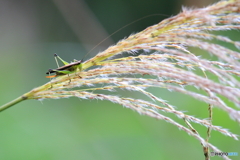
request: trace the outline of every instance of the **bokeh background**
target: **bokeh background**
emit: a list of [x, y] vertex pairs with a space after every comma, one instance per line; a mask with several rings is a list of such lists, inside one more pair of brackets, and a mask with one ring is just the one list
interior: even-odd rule
[[[90, 58], [111, 45], [133, 33], [138, 32], [151, 25], [158, 23], [163, 19], [181, 12], [181, 6], [196, 7], [204, 7], [217, 1], [212, 0], [203, 0], [199, 1], [185, 0], [149, 0], [145, 1], [133, 0], [33, 0], [0, 0], [0, 68], [1, 72], [0, 85], [0, 104], [4, 104], [28, 91], [49, 81], [44, 75], [49, 68], [57, 68], [53, 56], [55, 52], [65, 60], [81, 59], [88, 52], [86, 59]], [[0, 113], [0, 160], [74, 160], [78, 159], [85, 160], [133, 160], [138, 159], [159, 160], [191, 159], [200, 160], [204, 159], [201, 146], [198, 141], [168, 123], [144, 116], [122, 106], [105, 101], [89, 100], [72, 98], [68, 99], [36, 101], [30, 99]], [[186, 96], [164, 90], [152, 91], [163, 99], [167, 100], [181, 110], [188, 111], [190, 115], [194, 115], [201, 118], [206, 118], [208, 105]], [[213, 131], [211, 142], [224, 152], [240, 152], [240, 146], [239, 142]], [[227, 114], [218, 109], [214, 109], [214, 124], [228, 128], [236, 134], [240, 134], [239, 125], [230, 119]], [[239, 32], [224, 32], [232, 38], [239, 41]], [[206, 128], [193, 124], [199, 131], [201, 135], [206, 136]], [[102, 40], [119, 29], [121, 30], [100, 44]], [[240, 159], [239, 157], [230, 157], [234, 159]], [[211, 159], [220, 159], [218, 156]], [[127, 96], [134, 93], [126, 93]], [[137, 22], [133, 21], [143, 18]], [[121, 29], [125, 25], [129, 26]], [[98, 45], [95, 49], [91, 49]]]

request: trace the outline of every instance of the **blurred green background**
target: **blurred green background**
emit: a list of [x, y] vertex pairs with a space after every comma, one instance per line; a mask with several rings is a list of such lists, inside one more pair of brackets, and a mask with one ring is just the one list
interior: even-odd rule
[[[157, 23], [163, 19], [176, 14], [180, 12], [182, 5], [190, 7], [194, 6], [203, 7], [217, 1], [205, 0], [201, 1], [181, 0], [150, 0], [146, 1], [132, 0], [88, 0], [84, 1], [80, 0], [14, 0], [0, 0], [0, 66], [2, 74], [0, 80], [0, 104], [4, 104], [28, 91], [49, 81], [45, 76], [47, 69], [57, 67], [52, 54], [56, 53], [66, 60], [81, 59], [86, 53], [90, 52], [86, 59], [90, 58], [111, 45], [133, 33], [138, 32], [149, 26]], [[0, 114], [0, 160], [74, 160], [78, 159], [85, 160], [125, 160], [146, 159], [150, 160], [169, 159], [191, 159], [200, 160], [204, 159], [201, 146], [197, 140], [175, 127], [165, 122], [144, 116], [116, 104], [104, 101], [86, 100], [72, 98], [68, 99], [36, 101], [32, 100], [23, 102], [5, 111]], [[163, 99], [168, 100], [170, 104], [177, 106], [179, 110], [188, 111], [190, 115], [194, 115], [201, 118], [206, 118], [208, 105], [186, 96], [164, 90], [152, 91]], [[211, 142], [224, 152], [240, 152], [240, 146], [239, 142], [213, 131]], [[240, 134], [239, 125], [230, 119], [227, 114], [219, 109], [214, 109], [214, 124], [229, 129], [232, 133]], [[90, 50], [110, 34], [124, 26], [140, 18], [155, 14], [164, 14], [145, 18], [121, 30], [91, 51]], [[192, 125], [198, 129], [200, 134], [205, 137], [207, 128], [194, 124]], [[239, 41], [239, 34], [232, 38]], [[170, 116], [182, 124], [179, 119]], [[240, 159], [239, 157], [230, 157], [234, 159]], [[220, 159], [218, 156], [211, 159]]]

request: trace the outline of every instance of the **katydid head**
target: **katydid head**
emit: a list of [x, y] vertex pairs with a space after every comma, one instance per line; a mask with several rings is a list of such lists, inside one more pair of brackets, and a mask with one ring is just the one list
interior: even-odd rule
[[47, 73], [46, 71], [46, 74], [50, 74], [56, 72], [52, 69], [49, 69]]
[[46, 78], [53, 78], [57, 76], [57, 74], [53, 75], [50, 75], [51, 74], [56, 72], [52, 69], [49, 69], [48, 72], [45, 73], [49, 75], [49, 76], [46, 76]]

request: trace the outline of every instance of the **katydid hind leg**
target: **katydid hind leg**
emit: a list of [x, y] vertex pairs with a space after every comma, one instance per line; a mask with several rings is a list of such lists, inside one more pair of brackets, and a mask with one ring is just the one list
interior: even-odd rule
[[68, 65], [69, 63], [65, 61], [61, 58], [55, 53], [54, 56], [56, 60], [58, 67], [59, 69], [59, 67], [58, 63], [57, 58], [65, 65]]

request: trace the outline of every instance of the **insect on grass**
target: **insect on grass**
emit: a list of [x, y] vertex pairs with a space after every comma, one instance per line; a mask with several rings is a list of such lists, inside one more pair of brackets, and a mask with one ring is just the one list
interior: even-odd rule
[[[180, 14], [173, 16], [147, 28], [140, 32], [133, 34], [88, 60], [84, 62], [80, 61], [75, 61], [71, 63], [66, 63], [57, 56], [54, 58], [62, 61], [64, 66], [49, 70], [46, 74], [56, 74], [48, 78], [58, 77], [51, 83], [47, 83], [41, 86], [37, 87], [4, 105], [0, 106], [0, 112], [24, 100], [33, 99], [41, 100], [46, 99], [57, 99], [74, 97], [91, 100], [91, 99], [109, 101], [131, 109], [143, 115], [165, 121], [195, 138], [200, 142], [206, 160], [210, 159], [210, 150], [216, 152], [223, 152], [209, 142], [211, 135], [211, 129], [237, 140], [237, 135], [230, 132], [226, 129], [214, 125], [213, 122], [213, 106], [220, 109], [225, 112], [234, 120], [239, 123], [240, 121], [240, 114], [236, 107], [240, 105], [239, 96], [239, 68], [240, 52], [236, 49], [240, 47], [240, 43], [229, 38], [224, 35], [216, 35], [210, 31], [222, 31], [234, 29], [240, 29], [239, 19], [240, 9], [240, 0], [229, 0], [227, 1], [221, 1], [213, 5], [200, 9], [188, 9], [184, 8]], [[161, 94], [161, 89], [168, 90], [172, 92], [187, 96], [206, 103], [206, 106], [198, 107], [193, 107], [207, 109], [208, 114], [207, 119], [190, 115], [162, 99]], [[200, 57], [196, 56], [194, 51], [189, 51], [192, 47], [216, 56], [219, 60]], [[192, 123], [200, 124], [207, 128], [206, 135], [193, 127]], [[127, 51], [131, 55], [116, 58], [116, 56]], [[144, 95], [147, 99], [143, 97], [133, 96], [133, 91]], [[114, 89], [130, 91], [126, 94], [122, 94]], [[228, 44], [235, 45], [234, 49], [230, 48]], [[143, 51], [139, 55], [133, 54], [139, 51]], [[96, 91], [104, 91], [104, 93], [93, 93]], [[76, 74], [80, 74], [83, 78], [78, 78]], [[65, 85], [71, 77], [71, 83]], [[223, 154], [223, 159], [230, 159]], [[140, 76], [146, 74], [151, 75], [146, 77]], [[153, 88], [158, 92], [152, 92], [153, 90], [148, 88]], [[225, 99], [232, 103], [225, 103]], [[198, 71], [203, 70], [203, 75]], [[214, 117], [215, 118], [222, 116], [220, 115]], [[92, 67], [97, 65], [101, 67]], [[186, 125], [181, 124], [184, 121]], [[173, 119], [173, 116], [178, 117]]]
[[[82, 65], [83, 59], [81, 60], [74, 60], [73, 62], [69, 63], [60, 58], [57, 54], [54, 54], [54, 55], [57, 65], [58, 68], [54, 69], [49, 69], [48, 72], [45, 73], [49, 75], [45, 77], [48, 78], [54, 78], [59, 76], [68, 75], [75, 72], [83, 70], [82, 69]], [[149, 15], [136, 20], [122, 27], [111, 34], [104, 39], [100, 42], [87, 53], [84, 57], [84, 58], [93, 50], [103, 42], [110, 37], [116, 33], [130, 25], [135, 23], [146, 18], [153, 16], [159, 16], [159, 15], [163, 16], [167, 16], [168, 15], [160, 14], [151, 14], [153, 15]], [[58, 59], [65, 65], [60, 67], [57, 59]], [[69, 79], [69, 84], [71, 81], [71, 79]], [[82, 77], [78, 75], [80, 79]], [[54, 74], [55, 72], [55, 75], [50, 75], [53, 74]]]
[[[46, 78], [52, 78], [63, 75], [68, 75], [82, 69], [82, 61], [84, 60], [74, 60], [73, 62], [69, 63], [63, 60], [56, 54], [54, 54], [55, 59], [58, 67], [57, 69], [49, 69], [48, 72], [45, 73], [49, 75], [50, 76], [46, 76]], [[60, 67], [59, 68], [58, 60], [56, 59], [58, 59], [65, 65]], [[51, 74], [52, 74], [55, 73], [55, 75], [50, 75]]]

